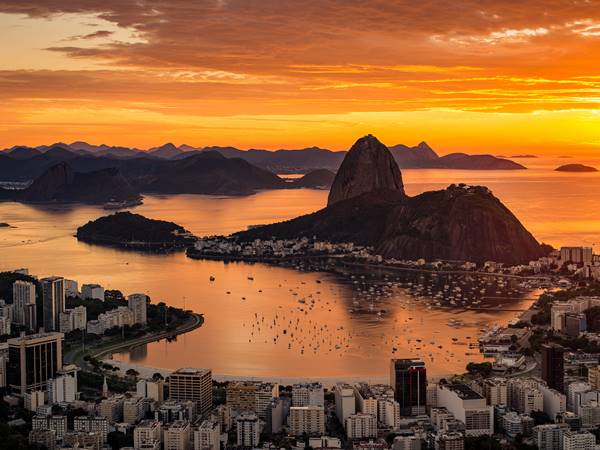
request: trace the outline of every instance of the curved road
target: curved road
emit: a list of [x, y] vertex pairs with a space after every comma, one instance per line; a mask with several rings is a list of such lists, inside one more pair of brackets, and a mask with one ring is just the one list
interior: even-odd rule
[[94, 358], [99, 359], [107, 355], [115, 353], [120, 350], [132, 348], [136, 346], [183, 334], [193, 330], [201, 326], [203, 322], [203, 317], [199, 314], [195, 313], [191, 313], [191, 317], [175, 329], [175, 330], [149, 334], [134, 339], [105, 342], [96, 346], [87, 344], [84, 350], [83, 346], [72, 349], [65, 353], [64, 358], [65, 364], [75, 364], [82, 368], [84, 367], [89, 368], [89, 364], [83, 359], [88, 355]]

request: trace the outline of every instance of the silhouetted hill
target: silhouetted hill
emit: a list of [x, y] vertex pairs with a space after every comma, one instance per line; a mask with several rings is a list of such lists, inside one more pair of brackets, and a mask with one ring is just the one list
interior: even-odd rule
[[34, 180], [28, 188], [18, 191], [3, 190], [1, 194], [2, 199], [26, 202], [67, 202], [104, 203], [112, 201], [129, 201], [138, 199], [139, 195], [122, 175], [114, 168], [104, 169], [87, 173], [76, 173], [65, 161], [50, 168], [42, 175]]
[[328, 205], [358, 196], [364, 193], [379, 190], [397, 191], [401, 194], [405, 194], [400, 170], [389, 149], [372, 135], [367, 135], [356, 142], [346, 155], [336, 175], [328, 197]]
[[295, 180], [290, 184], [294, 187], [308, 188], [329, 189], [331, 186], [335, 177], [335, 173], [329, 170], [325, 169], [318, 169], [313, 171], [309, 172], [300, 178]]
[[[480, 263], [490, 260], [511, 264], [524, 263], [543, 255], [542, 247], [511, 212], [485, 187], [472, 187], [464, 185], [452, 185], [444, 190], [428, 192], [409, 198], [398, 186], [391, 189], [372, 184], [373, 190], [343, 197], [317, 212], [284, 222], [255, 228], [235, 234], [241, 240], [308, 237], [339, 242], [348, 242], [373, 247], [378, 254], [399, 259], [424, 259], [468, 260]], [[346, 171], [350, 168], [359, 169], [361, 164], [349, 164], [347, 169], [344, 162], [332, 186], [342, 185], [349, 175]], [[373, 163], [374, 171], [369, 171], [371, 177], [382, 178], [389, 169], [389, 165]], [[378, 159], [382, 144], [368, 139], [368, 147], [377, 146], [377, 151], [359, 152]], [[345, 159], [355, 159], [356, 153], [354, 146]], [[362, 149], [366, 137], [354, 144]], [[401, 180], [397, 166], [398, 174], [393, 179]]]
[[595, 172], [599, 171], [595, 167], [583, 165], [584, 164], [578, 164], [574, 163], [576, 164], [571, 164], [563, 165], [555, 169], [555, 171], [568, 172]]
[[191, 244], [195, 239], [190, 233], [181, 226], [172, 222], [150, 219], [140, 215], [127, 212], [119, 212], [89, 222], [77, 229], [77, 238], [85, 242], [132, 247], [182, 247]]

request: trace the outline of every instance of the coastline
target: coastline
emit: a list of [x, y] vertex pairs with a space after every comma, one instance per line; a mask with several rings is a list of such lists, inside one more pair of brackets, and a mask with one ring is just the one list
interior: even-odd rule
[[151, 333], [142, 337], [126, 340], [114, 340], [102, 343], [96, 347], [92, 345], [84, 347], [79, 347], [65, 352], [64, 359], [66, 364], [75, 364], [80, 367], [89, 369], [89, 365], [85, 358], [88, 357], [98, 359], [109, 359], [115, 353], [125, 350], [129, 350], [137, 346], [170, 338], [189, 332], [202, 326], [204, 319], [201, 314], [193, 312], [189, 312], [189, 319], [172, 331], [164, 331], [156, 333]]

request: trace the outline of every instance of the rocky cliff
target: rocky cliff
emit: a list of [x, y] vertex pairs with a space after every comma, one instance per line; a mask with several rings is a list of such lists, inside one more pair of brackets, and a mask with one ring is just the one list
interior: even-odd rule
[[371, 135], [367, 135], [355, 143], [345, 157], [336, 175], [329, 194], [328, 201], [329, 205], [358, 196], [364, 193], [379, 190], [386, 190], [404, 193], [402, 179], [399, 167], [387, 147]]
[[[361, 174], [350, 173], [366, 166], [370, 177], [381, 179], [380, 171], [386, 172], [390, 170], [387, 160], [382, 154], [389, 150], [371, 136], [358, 141], [353, 148], [364, 154], [360, 159], [349, 152], [347, 158], [353, 158], [349, 164], [344, 163], [333, 184], [328, 206], [320, 211], [285, 222], [252, 229], [238, 234], [240, 239], [314, 237], [335, 242], [350, 242], [373, 247], [376, 253], [397, 259], [458, 260], [468, 260], [480, 263], [489, 260], [511, 264], [526, 263], [543, 255], [543, 248], [511, 212], [487, 188], [479, 186], [453, 185], [444, 190], [426, 192], [414, 197], [405, 196], [402, 186], [399, 170], [387, 189], [376, 183], [369, 184], [367, 179], [361, 179]], [[331, 201], [333, 190], [336, 185], [338, 190]]]

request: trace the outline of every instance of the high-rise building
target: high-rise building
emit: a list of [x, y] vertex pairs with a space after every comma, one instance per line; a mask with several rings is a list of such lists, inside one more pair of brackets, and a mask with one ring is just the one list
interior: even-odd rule
[[591, 247], [561, 247], [560, 250], [561, 260], [563, 263], [570, 262], [579, 264], [590, 265], [593, 259], [593, 252]]
[[36, 289], [35, 285], [30, 282], [18, 280], [13, 283], [13, 318], [15, 323], [24, 326], [31, 331], [37, 331]]
[[56, 433], [54, 430], [46, 429], [39, 429], [30, 431], [29, 436], [29, 444], [37, 444], [44, 447], [48, 450], [56, 450], [56, 440], [57, 442]]
[[340, 424], [345, 424], [346, 418], [355, 413], [356, 411], [356, 403], [354, 389], [351, 385], [343, 383], [337, 383], [334, 387], [334, 392], [336, 411], [336, 415]]
[[588, 431], [584, 432], [566, 431], [563, 435], [563, 443], [562, 450], [593, 450], [598, 447], [596, 447], [596, 437]]
[[495, 377], [497, 378], [490, 378], [483, 380], [482, 387], [482, 395], [486, 398], [487, 404], [491, 406], [502, 405], [508, 405], [508, 399], [507, 380], [504, 378]]
[[135, 396], [125, 399], [123, 406], [123, 422], [130, 424], [135, 424], [143, 418], [146, 412], [146, 406], [147, 404], [144, 398]]
[[194, 440], [194, 450], [220, 450], [220, 436], [221, 428], [219, 422], [215, 420], [204, 420], [193, 434]]
[[255, 413], [243, 413], [238, 415], [236, 419], [237, 435], [237, 445], [243, 447], [256, 447], [260, 441], [260, 435], [261, 431], [260, 426], [260, 419]]
[[596, 366], [588, 369], [588, 382], [593, 389], [599, 390], [600, 388], [600, 366]]
[[44, 405], [45, 401], [45, 396], [43, 391], [39, 390], [33, 390], [24, 394], [23, 399], [24, 397], [24, 406], [27, 410], [35, 412], [40, 406]]
[[438, 434], [436, 437], [436, 444], [435, 448], [438, 450], [464, 450], [464, 436], [462, 433], [454, 431], [455, 432], [449, 432]]
[[297, 436], [302, 436], [305, 434], [315, 436], [320, 436], [324, 434], [325, 430], [325, 415], [323, 406], [316, 406], [291, 407], [288, 421], [290, 428], [290, 434]]
[[563, 422], [558, 424], [545, 424], [534, 427], [534, 436], [539, 450], [563, 450], [563, 437], [566, 432], [569, 431], [569, 426]]
[[65, 310], [65, 294], [64, 279], [61, 277], [53, 276], [41, 280], [43, 297], [43, 323], [46, 331], [59, 331], [59, 323], [60, 313]]
[[136, 393], [138, 396], [154, 400], [160, 402], [164, 401], [164, 387], [165, 383], [163, 379], [152, 380], [148, 380], [140, 379], [136, 384]]
[[47, 416], [37, 414], [32, 419], [32, 430], [53, 430], [56, 435], [56, 439], [61, 440], [67, 431], [67, 415], [51, 415]]
[[111, 422], [121, 422], [123, 417], [123, 408], [125, 397], [121, 394], [116, 394], [102, 400], [100, 404], [99, 415], [107, 419]]
[[188, 400], [196, 403], [197, 413], [202, 414], [212, 408], [212, 374], [210, 369], [182, 368], [172, 373], [169, 377], [169, 396], [171, 400], [182, 401]]
[[62, 369], [62, 341], [64, 337], [62, 333], [54, 332], [50, 333], [40, 333], [7, 340], [9, 359], [7, 365], [7, 386], [22, 393], [32, 390], [46, 389], [48, 380], [56, 377], [58, 371]]
[[76, 280], [65, 279], [64, 281], [65, 287], [65, 295], [68, 297], [77, 297], [79, 296], [78, 283]]
[[403, 416], [412, 415], [424, 414], [426, 409], [426, 392], [427, 380], [425, 364], [423, 361], [415, 359], [391, 359], [390, 385], [394, 391], [395, 397], [400, 406], [400, 412]]
[[345, 423], [346, 434], [349, 439], [361, 439], [377, 437], [377, 422], [376, 417], [370, 414], [360, 413], [350, 415], [346, 418]]
[[445, 408], [454, 415], [455, 418], [465, 424], [465, 435], [470, 436], [493, 435], [493, 407], [487, 405], [485, 398], [464, 384], [439, 384], [438, 386], [438, 406]]
[[135, 427], [134, 432], [134, 446], [135, 450], [139, 450], [148, 443], [154, 443], [158, 440], [159, 444], [162, 440], [162, 425], [160, 421], [152, 420], [143, 420]]
[[105, 291], [103, 287], [97, 284], [83, 284], [81, 290], [82, 295], [83, 299], [105, 301]]
[[63, 448], [75, 449], [76, 450], [80, 449], [91, 450], [103, 450], [103, 443], [101, 434], [97, 432], [76, 432], [74, 431], [65, 433], [63, 440]]
[[324, 390], [321, 383], [305, 383], [303, 384], [294, 384], [292, 387], [292, 406], [324, 406]]
[[560, 392], [564, 392], [564, 350], [561, 346], [554, 344], [546, 344], [541, 347], [542, 359], [542, 379], [547, 382], [548, 387], [555, 389]]
[[190, 424], [188, 421], [178, 420], [168, 425], [164, 428], [163, 437], [164, 450], [188, 450], [190, 442]]
[[273, 399], [278, 396], [279, 387], [277, 383], [269, 383], [248, 381], [229, 382], [226, 389], [226, 404], [234, 410], [238, 412], [255, 412], [259, 418], [265, 420], [267, 416], [267, 411]]
[[95, 432], [99, 433], [102, 437], [102, 441], [106, 443], [109, 430], [109, 423], [107, 417], [95, 416], [79, 416], [74, 418], [74, 430], [81, 432]]
[[144, 294], [132, 294], [127, 297], [128, 301], [128, 308], [133, 312], [134, 318], [134, 323], [138, 323], [144, 325], [147, 323], [147, 312], [148, 296]]
[[87, 325], [87, 310], [85, 306], [80, 306], [70, 309], [66, 309], [60, 313], [59, 318], [59, 327], [61, 332], [65, 333], [70, 332], [76, 330], [85, 330]]
[[49, 380], [47, 384], [48, 396], [48, 400], [49, 404], [66, 403], [70, 403], [75, 401], [77, 397], [77, 381], [76, 377], [68, 375], [62, 375]]

